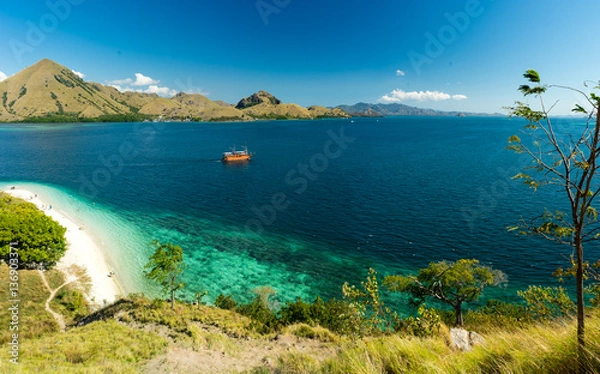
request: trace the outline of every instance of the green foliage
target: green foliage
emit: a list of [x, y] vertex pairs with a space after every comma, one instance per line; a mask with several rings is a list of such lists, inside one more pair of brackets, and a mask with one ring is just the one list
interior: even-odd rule
[[225, 295], [222, 294], [218, 295], [215, 301], [215, 306], [222, 309], [229, 310], [234, 310], [237, 306], [237, 302], [233, 299], [232, 295]]
[[426, 308], [423, 304], [417, 309], [418, 316], [413, 316], [403, 319], [397, 319], [394, 327], [395, 331], [400, 331], [413, 336], [424, 337], [431, 336], [439, 332], [441, 324], [441, 317], [435, 309], [431, 308]]
[[66, 87], [73, 88], [75, 87], [75, 84], [70, 80], [66, 78], [59, 74], [57, 76], [55, 73], [54, 77], [58, 82], [66, 86]]
[[133, 113], [106, 114], [91, 118], [89, 117], [80, 117], [79, 113], [68, 112], [62, 111], [64, 112], [49, 113], [45, 115], [25, 118], [19, 123], [91, 123], [104, 122], [108, 123], [117, 122], [144, 122], [142, 121], [153, 119], [155, 116], [151, 116]]
[[258, 295], [253, 301], [247, 304], [241, 305], [235, 309], [237, 312], [252, 319], [253, 323], [251, 325], [255, 332], [262, 333], [262, 334], [276, 331], [276, 330], [280, 325], [276, 313], [268, 307], [266, 301]]
[[47, 268], [53, 267], [64, 254], [66, 250], [65, 229], [42, 212], [33, 204], [0, 192], [0, 257], [8, 262], [11, 258], [11, 248], [10, 243], [17, 243], [19, 268], [41, 265]]
[[528, 313], [537, 319], [544, 320], [567, 316], [572, 314], [575, 310], [575, 304], [569, 297], [564, 288], [560, 287], [552, 287], [530, 286], [526, 291], [518, 291], [518, 295], [526, 301]]
[[3, 92], [2, 99], [3, 107], [7, 108], [6, 107], [7, 103], [7, 92], [5, 92], [7, 91]]
[[181, 247], [169, 243], [163, 244], [154, 239], [150, 244], [155, 249], [154, 253], [150, 256], [149, 261], [145, 266], [146, 271], [143, 273], [147, 278], [159, 284], [162, 288], [162, 292], [166, 294], [170, 294], [171, 298], [172, 307], [174, 307], [175, 291], [183, 287], [184, 283], [180, 281], [181, 275], [185, 269], [185, 265], [183, 257], [183, 251]]
[[52, 100], [57, 100], [58, 96], [57, 98], [57, 95], [52, 92], [50, 92], [50, 93]]
[[532, 69], [529, 69], [523, 74], [524, 78], [528, 79], [530, 82], [535, 83], [539, 83], [541, 80], [538, 72]]
[[71, 321], [76, 321], [86, 316], [90, 313], [90, 308], [87, 301], [82, 293], [79, 290], [66, 287], [59, 291], [52, 301], [51, 309], [63, 315], [67, 321], [67, 325]]
[[64, 114], [64, 109], [60, 101], [56, 99], [55, 104], [58, 110], [58, 114], [60, 115]]
[[19, 99], [25, 95], [26, 95], [27, 91], [27, 89], [24, 84], [21, 89], [18, 97]]
[[[586, 293], [592, 297], [589, 300], [590, 304], [595, 307], [600, 307], [600, 259], [594, 263], [590, 264], [587, 260], [582, 264], [583, 272], [583, 278], [587, 285], [585, 289]], [[565, 276], [575, 278], [577, 273], [577, 265], [574, 257], [571, 255], [570, 262], [571, 266], [567, 269], [559, 268], [555, 271], [553, 275], [558, 278], [559, 282], [563, 284]]]
[[307, 324], [313, 326], [319, 325], [324, 327], [333, 332], [344, 335], [357, 335], [360, 331], [360, 322], [357, 318], [356, 308], [352, 306], [347, 301], [335, 299], [331, 299], [326, 302], [318, 296], [312, 303], [304, 302], [300, 297], [292, 302], [287, 302], [279, 311], [281, 325], [291, 325], [299, 323]]
[[376, 271], [370, 267], [368, 273], [367, 280], [362, 282], [360, 288], [344, 283], [342, 290], [345, 299], [349, 300], [350, 304], [356, 311], [357, 320], [355, 324], [360, 325], [359, 330], [361, 334], [369, 335], [381, 329], [391, 329], [392, 320], [395, 316], [389, 309], [385, 307], [380, 295], [379, 284]]
[[412, 303], [420, 306], [428, 297], [449, 304], [454, 308], [456, 316], [456, 325], [463, 325], [462, 310], [462, 303], [471, 302], [478, 299], [486, 287], [499, 285], [505, 281], [505, 276], [501, 271], [480, 265], [478, 260], [470, 259], [462, 259], [455, 262], [431, 262], [427, 268], [420, 269], [416, 276], [409, 276], [395, 275], [385, 277], [384, 282], [385, 286], [392, 291], [407, 293], [412, 296]]

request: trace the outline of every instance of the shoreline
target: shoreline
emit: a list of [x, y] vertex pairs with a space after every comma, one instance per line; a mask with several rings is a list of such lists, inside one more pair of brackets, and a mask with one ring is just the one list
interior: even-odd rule
[[119, 296], [124, 295], [115, 275], [109, 276], [112, 272], [99, 245], [86, 233], [84, 223], [78, 224], [65, 212], [61, 211], [60, 208], [41, 200], [34, 192], [16, 187], [15, 189], [6, 189], [2, 191], [14, 197], [20, 198], [35, 205], [47, 215], [66, 229], [65, 237], [67, 242], [67, 250], [55, 267], [65, 275], [67, 281], [74, 280], [72, 265], [80, 266], [86, 269], [87, 274], [91, 281], [91, 288], [85, 295], [88, 301], [100, 307], [104, 306], [105, 302], [110, 304], [117, 300]]

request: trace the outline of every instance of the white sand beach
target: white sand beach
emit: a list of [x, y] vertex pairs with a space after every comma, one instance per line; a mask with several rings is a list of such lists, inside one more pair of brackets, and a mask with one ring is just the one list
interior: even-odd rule
[[72, 265], [76, 265], [84, 267], [91, 279], [92, 286], [90, 292], [87, 296], [88, 300], [102, 307], [104, 302], [113, 303], [121, 293], [121, 289], [116, 280], [116, 276], [109, 276], [111, 270], [107, 264], [101, 249], [85, 231], [84, 223], [79, 223], [75, 222], [68, 217], [66, 213], [60, 211], [60, 206], [55, 206], [50, 202], [41, 201], [34, 192], [17, 188], [3, 191], [13, 196], [18, 197], [33, 203], [47, 215], [67, 229], [65, 236], [68, 244], [66, 253], [57, 265], [57, 269], [63, 271], [69, 281], [70, 274], [68, 270]]

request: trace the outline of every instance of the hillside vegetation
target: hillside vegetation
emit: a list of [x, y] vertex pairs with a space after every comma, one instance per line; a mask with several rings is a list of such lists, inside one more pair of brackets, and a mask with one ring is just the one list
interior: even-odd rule
[[[61, 299], [53, 301], [53, 308], [64, 312], [69, 325], [66, 332], [60, 332], [51, 315], [44, 310], [43, 304], [50, 292], [43, 286], [39, 271], [25, 270], [20, 272], [22, 299], [28, 302], [20, 312], [20, 356], [18, 366], [7, 361], [7, 349], [1, 353], [0, 373], [191, 373], [425, 373], [574, 373], [576, 365], [575, 322], [569, 317], [552, 320], [512, 323], [507, 313], [497, 309], [467, 313], [465, 320], [468, 328], [480, 331], [485, 341], [467, 353], [452, 347], [448, 327], [443, 323], [429, 334], [422, 335], [403, 332], [374, 334], [365, 336], [333, 332], [314, 323], [300, 323], [282, 324], [273, 329], [263, 329], [260, 314], [256, 314], [257, 309], [245, 316], [235, 311], [208, 306], [177, 302], [173, 310], [168, 302], [148, 299], [142, 295], [132, 295], [83, 319], [77, 318], [72, 309], [73, 300], [67, 297], [72, 290], [66, 289]], [[592, 308], [588, 322], [590, 364], [600, 371], [600, 312]], [[46, 275], [53, 287], [63, 282], [62, 274], [47, 270]], [[0, 306], [4, 311], [8, 307], [6, 289], [0, 290]], [[9, 267], [0, 264], [0, 279], [6, 284]], [[10, 336], [3, 330], [0, 341], [5, 346]], [[7, 317], [4, 313], [0, 324], [7, 326]], [[77, 327], [77, 321], [83, 321], [82, 326]]]

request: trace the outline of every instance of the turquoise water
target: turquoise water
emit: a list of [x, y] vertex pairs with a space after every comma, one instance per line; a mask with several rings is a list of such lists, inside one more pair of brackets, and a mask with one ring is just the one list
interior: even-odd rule
[[[249, 300], [255, 287], [269, 285], [278, 291], [281, 302], [297, 297], [340, 296], [343, 281], [360, 282], [370, 266], [385, 274], [414, 270], [432, 261], [474, 257], [509, 274], [509, 287], [495, 292], [495, 297], [513, 299], [515, 290], [531, 284], [556, 285], [550, 273], [564, 264], [569, 248], [532, 238], [517, 237], [504, 229], [524, 216], [533, 216], [555, 201], [557, 192], [547, 189], [534, 193], [510, 179], [527, 161], [503, 149], [509, 136], [517, 132], [523, 123], [505, 118], [464, 118], [398, 117], [400, 118], [207, 124], [193, 123], [141, 124], [89, 124], [41, 126], [0, 125], [0, 185], [16, 185], [36, 191], [42, 198], [81, 223], [102, 247], [122, 286], [128, 291], [157, 292], [141, 275], [151, 249], [147, 244], [153, 239], [172, 242], [184, 248], [188, 268], [185, 274], [187, 298], [202, 289], [209, 289], [209, 302], [220, 293], [232, 293], [237, 299]], [[220, 163], [220, 154], [235, 144], [247, 144], [256, 155], [251, 163], [237, 167]], [[572, 119], [558, 123], [566, 130], [581, 124]], [[600, 257], [598, 247], [588, 247], [588, 256]]]

